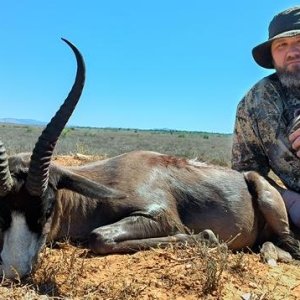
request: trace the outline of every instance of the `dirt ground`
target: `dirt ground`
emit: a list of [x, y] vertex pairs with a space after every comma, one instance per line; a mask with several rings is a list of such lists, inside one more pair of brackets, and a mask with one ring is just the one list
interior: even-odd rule
[[[131, 255], [121, 255], [95, 256], [85, 248], [64, 242], [45, 249], [41, 255], [39, 265], [35, 273], [23, 283], [4, 280], [0, 283], [0, 299], [111, 299], [142, 299], [149, 300], [164, 299], [185, 300], [204, 299], [235, 299], [254, 300], [263, 299], [300, 299], [300, 263], [295, 261], [288, 263], [280, 263], [276, 266], [272, 267], [261, 262], [258, 254], [252, 253], [237, 253], [233, 254], [223, 245], [217, 248], [210, 249], [203, 245], [192, 246], [188, 245], [139, 252]], [[91, 159], [87, 157], [75, 157], [56, 157], [57, 162], [64, 164], [80, 164]]]

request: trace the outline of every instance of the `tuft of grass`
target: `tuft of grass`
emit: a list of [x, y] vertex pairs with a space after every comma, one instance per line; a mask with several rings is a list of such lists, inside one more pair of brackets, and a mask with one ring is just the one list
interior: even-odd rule
[[[293, 282], [283, 273], [277, 271], [275, 280], [269, 277], [270, 269], [257, 260], [258, 267], [253, 265], [253, 258], [256, 254], [233, 253], [223, 244], [214, 248], [209, 248], [205, 245], [200, 243], [171, 245], [164, 249], [159, 248], [140, 252], [130, 255], [112, 255], [103, 257], [95, 256], [85, 249], [78, 246], [71, 245], [66, 241], [44, 249], [41, 254], [38, 268], [32, 276], [23, 282], [3, 280], [0, 286], [1, 298], [6, 299], [84, 299], [127, 300], [136, 299], [241, 299], [241, 296], [247, 294], [250, 299], [295, 299], [290, 297], [292, 290], [298, 286], [297, 277]], [[285, 290], [282, 283], [286, 283]]]

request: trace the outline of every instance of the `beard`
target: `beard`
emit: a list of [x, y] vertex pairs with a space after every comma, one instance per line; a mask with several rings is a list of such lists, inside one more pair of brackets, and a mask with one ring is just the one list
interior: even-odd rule
[[300, 90], [300, 66], [296, 66], [291, 70], [287, 70], [287, 69], [283, 67], [279, 67], [275, 65], [275, 68], [278, 75], [279, 79], [283, 86], [293, 91], [293, 90], [297, 91], [297, 94], [299, 94]]

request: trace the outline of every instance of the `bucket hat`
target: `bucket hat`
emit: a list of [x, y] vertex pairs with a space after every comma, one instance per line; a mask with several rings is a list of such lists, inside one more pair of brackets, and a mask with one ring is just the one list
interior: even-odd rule
[[257, 64], [265, 68], [270, 69], [274, 68], [273, 63], [271, 52], [271, 45], [274, 40], [280, 38], [287, 37], [291, 37], [300, 34], [300, 6], [296, 6], [285, 10], [276, 15], [272, 20], [269, 25], [269, 39], [266, 41], [253, 48], [252, 53], [253, 57]]

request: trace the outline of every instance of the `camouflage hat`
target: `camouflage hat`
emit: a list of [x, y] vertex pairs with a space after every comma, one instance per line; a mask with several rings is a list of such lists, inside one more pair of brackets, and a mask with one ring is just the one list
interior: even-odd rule
[[269, 38], [266, 42], [262, 43], [257, 46], [253, 48], [252, 53], [253, 57], [257, 64], [265, 68], [271, 69], [274, 68], [273, 63], [271, 52], [271, 45], [274, 40], [279, 38], [295, 36], [300, 34], [300, 6], [295, 6], [284, 11], [276, 15], [272, 20], [269, 25]]

